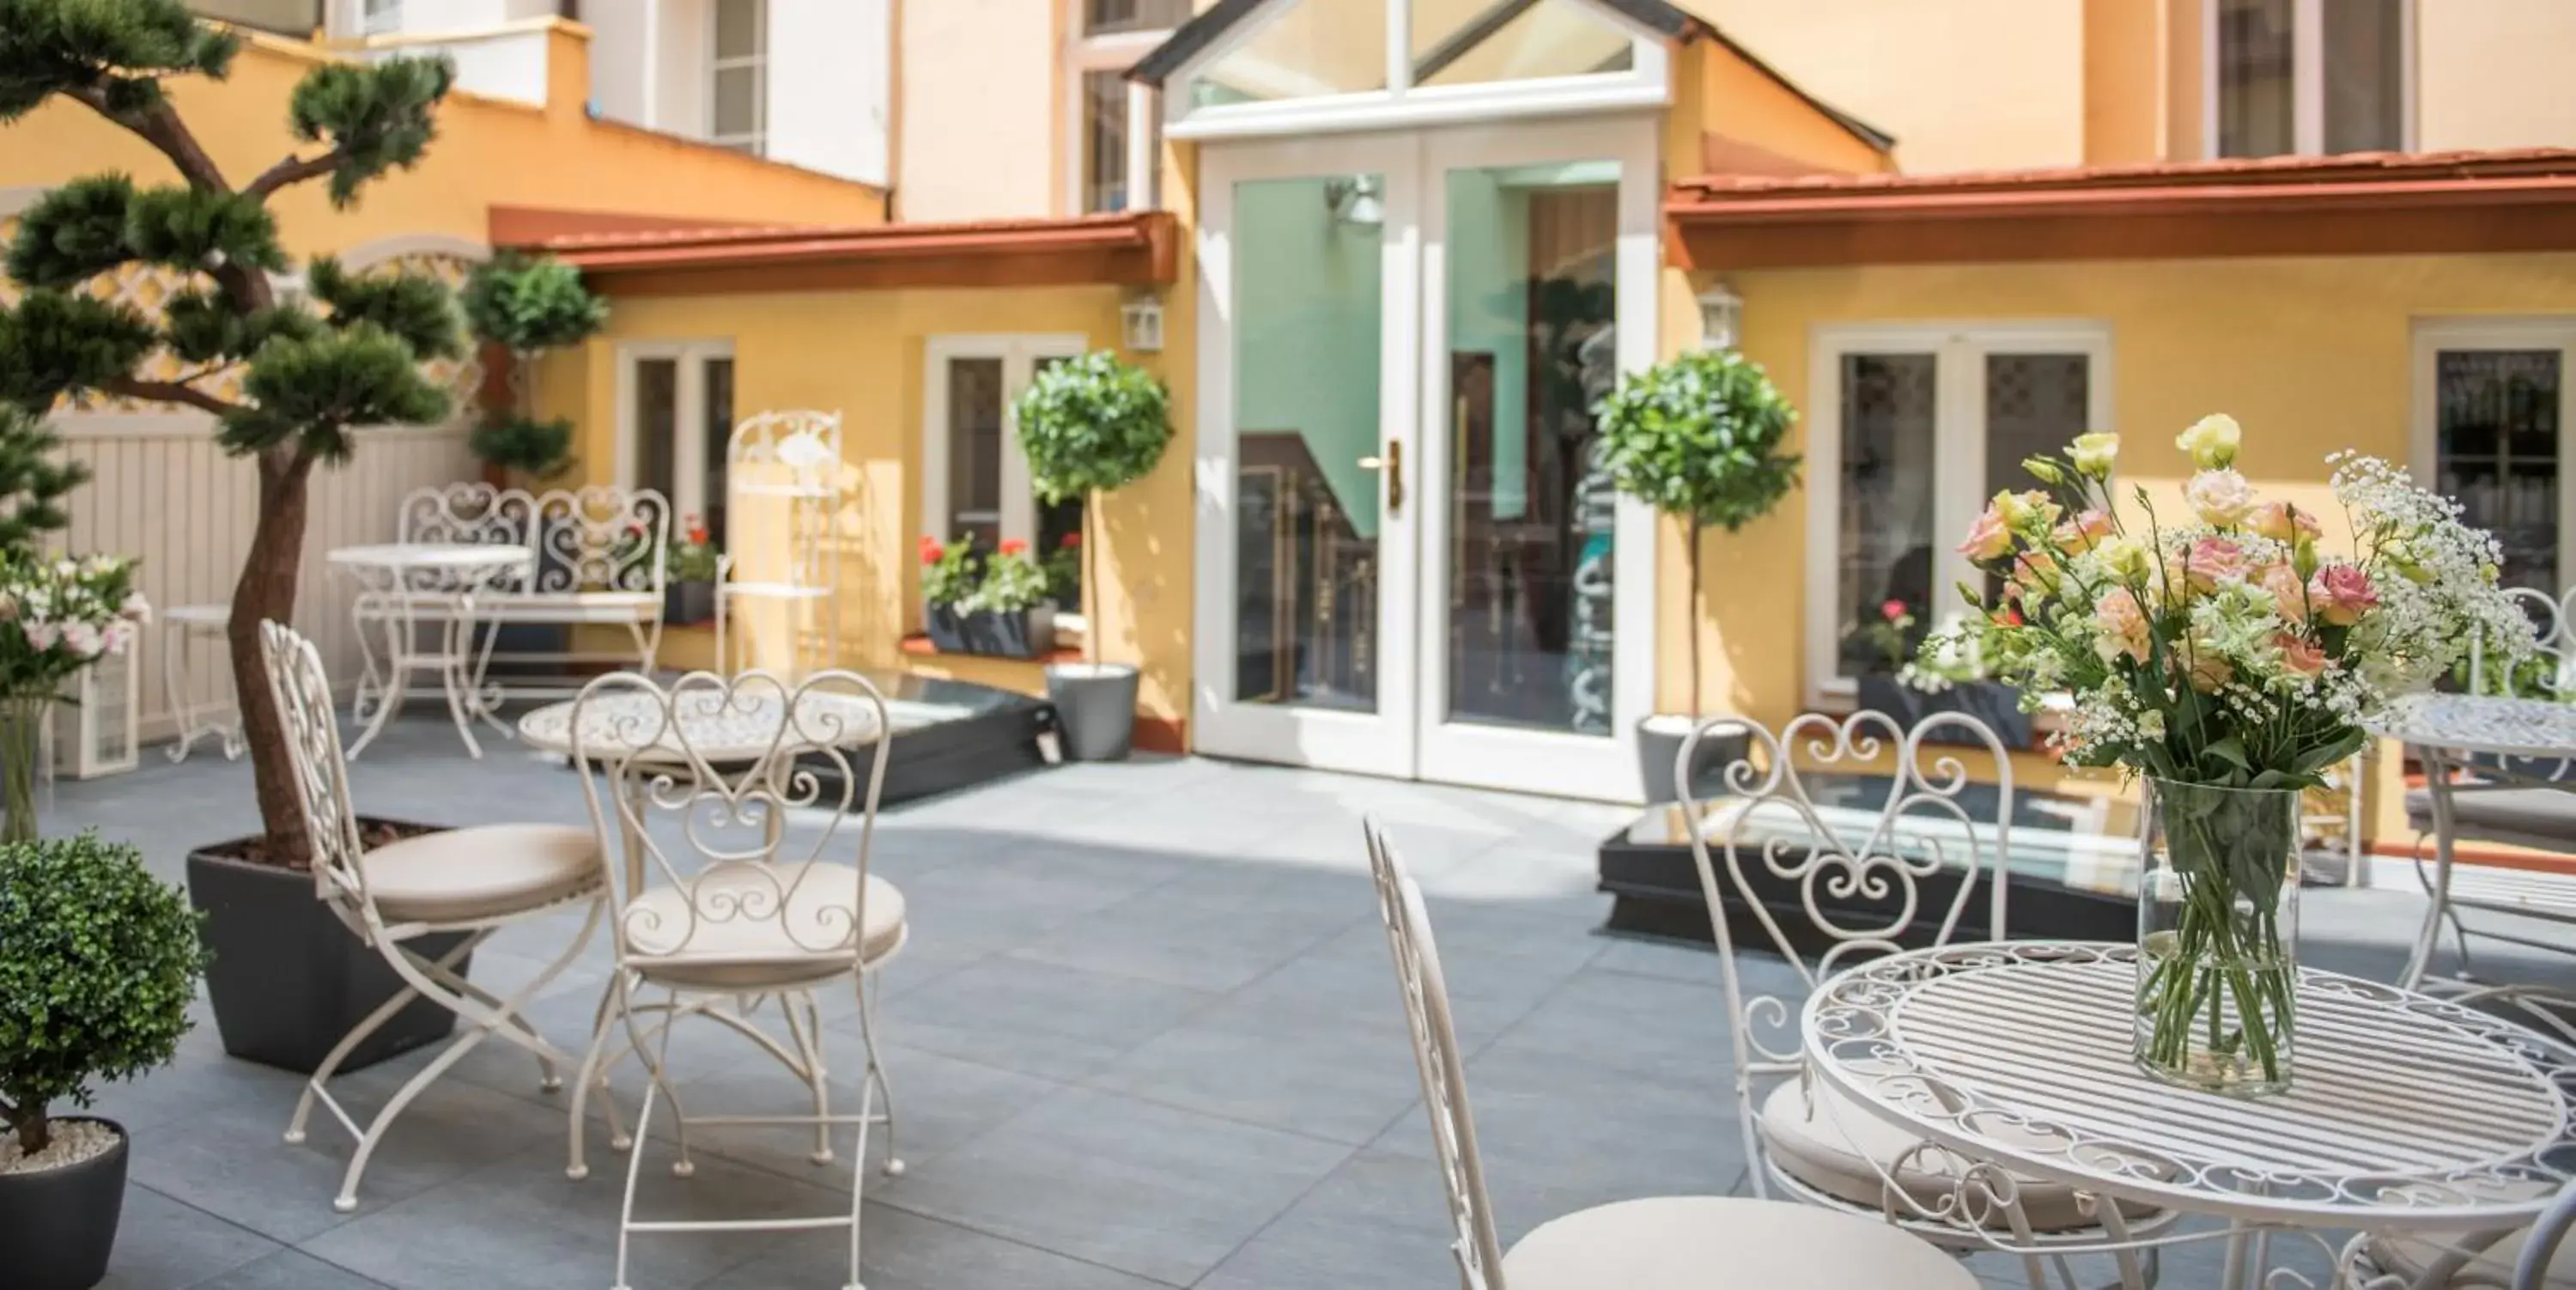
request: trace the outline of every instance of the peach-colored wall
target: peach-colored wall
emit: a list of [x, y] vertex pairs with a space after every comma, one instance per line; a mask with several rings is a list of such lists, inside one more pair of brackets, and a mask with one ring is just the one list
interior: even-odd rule
[[898, 219], [911, 222], [1046, 216], [1061, 213], [1064, 91], [1058, 5], [1049, 0], [902, 0], [898, 14], [895, 205]]
[[1675, 57], [1674, 103], [1667, 132], [1668, 168], [1676, 175], [1710, 169], [1706, 136], [1722, 136], [1718, 151], [1761, 157], [1782, 168], [1864, 174], [1891, 169], [1888, 157], [1719, 42], [1703, 41], [1679, 48]]
[[2418, 87], [2418, 145], [2425, 150], [2478, 149], [2576, 145], [2576, 98], [2565, 91], [2567, 55], [2576, 49], [2576, 5], [2564, 0], [2419, 0], [2416, 7]]
[[1897, 136], [1897, 166], [1908, 173], [2072, 165], [2084, 160], [2084, 5], [2073, 0], [1677, 0], [1817, 97]]
[[2166, 81], [2162, 29], [2166, 0], [2084, 0], [2084, 158], [2090, 165], [2151, 161], [2162, 157]]

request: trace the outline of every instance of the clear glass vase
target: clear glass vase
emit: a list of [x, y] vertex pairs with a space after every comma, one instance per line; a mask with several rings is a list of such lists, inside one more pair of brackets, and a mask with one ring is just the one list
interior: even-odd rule
[[2150, 779], [2149, 866], [2141, 878], [2134, 1030], [2134, 1058], [2145, 1071], [2168, 1082], [2234, 1095], [2277, 1093], [2289, 1087], [2295, 1043], [2299, 825], [2302, 797], [2295, 789], [2238, 789]]
[[30, 841], [38, 837], [38, 801], [44, 729], [57, 699], [50, 693], [30, 694], [0, 694], [0, 842]]

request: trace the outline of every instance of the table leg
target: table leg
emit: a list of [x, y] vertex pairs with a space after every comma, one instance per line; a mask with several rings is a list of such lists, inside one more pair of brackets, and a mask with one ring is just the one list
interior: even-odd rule
[[468, 693], [466, 661], [469, 657], [465, 635], [470, 629], [473, 611], [472, 594], [468, 592], [460, 595], [456, 608], [443, 625], [439, 660], [442, 685], [452, 721], [472, 758], [480, 760], [482, 750], [472, 731], [471, 715], [478, 706]]
[[[398, 579], [384, 620], [388, 630], [386, 673], [373, 715], [360, 735], [346, 750], [345, 757], [353, 761], [380, 735], [406, 697], [413, 657], [410, 639], [414, 623], [412, 609]], [[357, 628], [363, 633], [366, 627], [362, 618]]]
[[2430, 967], [2448, 905], [2454, 860], [2455, 827], [2450, 765], [2442, 749], [2426, 746], [2417, 749], [2426, 771], [2435, 835], [2436, 857], [2435, 876], [2426, 913], [2406, 969], [2397, 984], [2407, 990], [2417, 989]]

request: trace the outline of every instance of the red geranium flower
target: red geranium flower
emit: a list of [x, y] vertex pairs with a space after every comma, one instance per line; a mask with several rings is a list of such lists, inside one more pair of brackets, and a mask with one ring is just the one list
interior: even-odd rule
[[1075, 548], [1081, 544], [1081, 534], [1077, 532], [1068, 532], [1062, 538], [1059, 545], [1063, 548]]
[[999, 545], [999, 554], [1006, 556], [1018, 555], [1026, 551], [1027, 543], [1023, 540], [1014, 538], [1003, 540]]
[[687, 531], [687, 541], [693, 545], [707, 545], [709, 541], [708, 529], [701, 523], [692, 522]]
[[919, 552], [922, 563], [926, 565], [937, 563], [944, 555], [943, 547], [934, 537], [924, 535], [919, 542]]
[[1907, 605], [1902, 600], [1892, 598], [1883, 602], [1880, 608], [1883, 618], [1892, 622], [1904, 616], [1907, 610]]

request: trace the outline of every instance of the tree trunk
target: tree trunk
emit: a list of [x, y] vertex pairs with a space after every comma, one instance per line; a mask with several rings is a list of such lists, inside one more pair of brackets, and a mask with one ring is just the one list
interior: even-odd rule
[[268, 681], [260, 635], [263, 621], [293, 622], [307, 514], [311, 460], [291, 448], [279, 448], [260, 459], [259, 519], [233, 597], [227, 635], [245, 740], [251, 759], [268, 860], [301, 868], [310, 858], [302, 800], [294, 781], [285, 729]]
[[1084, 492], [1085, 532], [1081, 544], [1084, 566], [1082, 596], [1085, 612], [1084, 636], [1086, 661], [1096, 668], [1100, 661], [1100, 638], [1104, 626], [1098, 608], [1101, 598], [1096, 576], [1096, 542], [1099, 532], [1098, 490], [1092, 489]]
[[1702, 612], [1701, 553], [1702, 523], [1695, 514], [1688, 523], [1687, 563], [1689, 586], [1688, 656], [1689, 662], [1689, 677], [1688, 710], [1695, 727], [1702, 713], [1700, 662], [1700, 621]]
[[45, 1150], [51, 1143], [50, 1121], [41, 1102], [22, 1108], [13, 1108], [7, 1118], [10, 1128], [18, 1139], [23, 1156], [32, 1156]]

